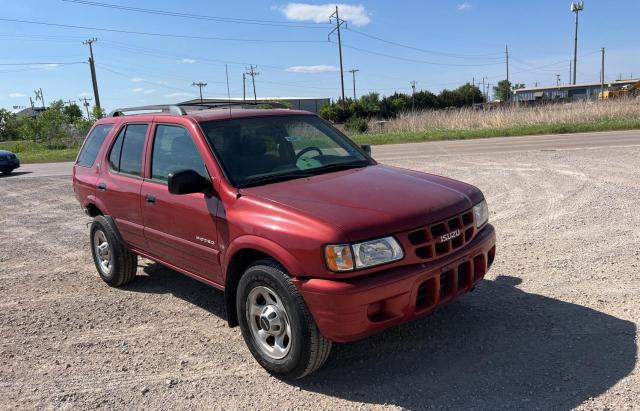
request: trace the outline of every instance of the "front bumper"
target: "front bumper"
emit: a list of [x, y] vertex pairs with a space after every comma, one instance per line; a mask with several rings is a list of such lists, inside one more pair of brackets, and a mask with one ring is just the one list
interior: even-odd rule
[[12, 170], [16, 169], [20, 167], [20, 163], [19, 160], [6, 160], [4, 161], [0, 161], [0, 171], [11, 170]]
[[350, 279], [344, 281], [321, 279], [296, 279], [294, 283], [303, 297], [321, 333], [328, 339], [338, 342], [348, 342], [357, 340], [381, 331], [391, 326], [431, 313], [438, 307], [469, 291], [484, 277], [491, 265], [495, 256], [495, 231], [492, 225], [486, 225], [471, 242], [458, 251], [439, 260], [423, 264], [395, 268], [363, 277]]

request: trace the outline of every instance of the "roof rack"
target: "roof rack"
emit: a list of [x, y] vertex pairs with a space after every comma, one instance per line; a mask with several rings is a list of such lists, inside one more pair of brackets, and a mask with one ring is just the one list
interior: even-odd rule
[[282, 103], [269, 101], [262, 101], [258, 102], [248, 101], [242, 101], [235, 100], [231, 101], [209, 102], [194, 102], [184, 103], [178, 104], [178, 107], [193, 107], [216, 108], [234, 106], [250, 106], [269, 105], [278, 108], [289, 108], [288, 106]]
[[186, 113], [183, 107], [176, 105], [151, 105], [147, 106], [143, 106], [123, 108], [119, 108], [112, 111], [109, 115], [109, 117], [114, 117], [123, 116], [125, 112], [144, 111], [156, 111], [167, 112], [174, 115], [185, 115]]
[[185, 104], [169, 105], [155, 105], [121, 108], [113, 110], [109, 115], [109, 117], [117, 117], [125, 115], [126, 112], [149, 111], [159, 111], [180, 116], [188, 114], [185, 108], [189, 107], [203, 109], [218, 108], [236, 106], [248, 106], [269, 105], [276, 108], [290, 108], [284, 104], [277, 102], [263, 102], [241, 101], [228, 101], [226, 102], [194, 102]]

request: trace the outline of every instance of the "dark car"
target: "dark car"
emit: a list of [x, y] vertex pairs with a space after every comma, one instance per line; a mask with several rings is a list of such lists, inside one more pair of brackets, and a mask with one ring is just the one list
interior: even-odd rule
[[0, 171], [4, 174], [10, 174], [14, 170], [20, 167], [20, 162], [16, 154], [12, 152], [4, 150], [0, 150]]

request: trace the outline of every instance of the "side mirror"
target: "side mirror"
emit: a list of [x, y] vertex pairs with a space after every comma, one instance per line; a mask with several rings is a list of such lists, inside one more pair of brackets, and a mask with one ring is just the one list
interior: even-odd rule
[[211, 182], [193, 170], [189, 169], [190, 170], [183, 170], [172, 173], [168, 175], [168, 188], [170, 193], [178, 195], [202, 192], [208, 195], [212, 193], [213, 188]]
[[370, 156], [371, 154], [371, 146], [368, 144], [364, 144], [360, 147]]

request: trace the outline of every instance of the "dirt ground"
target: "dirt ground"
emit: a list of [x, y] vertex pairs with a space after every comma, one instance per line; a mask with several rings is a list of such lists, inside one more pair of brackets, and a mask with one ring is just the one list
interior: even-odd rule
[[99, 279], [90, 257], [87, 222], [72, 194], [69, 177], [0, 178], [0, 409], [132, 408], [317, 409], [359, 408], [550, 409], [640, 409], [640, 370], [637, 360], [640, 313], [640, 146], [556, 151], [552, 150], [493, 154], [441, 155], [428, 159], [388, 159], [390, 164], [447, 175], [479, 186], [487, 197], [498, 236], [497, 259], [487, 278], [475, 291], [446, 306], [433, 315], [353, 344], [335, 345], [327, 364], [312, 376], [297, 382], [283, 382], [271, 377], [255, 363], [236, 328], [227, 328], [222, 293], [148, 261], [142, 261], [138, 280], [123, 289], [111, 289]]

